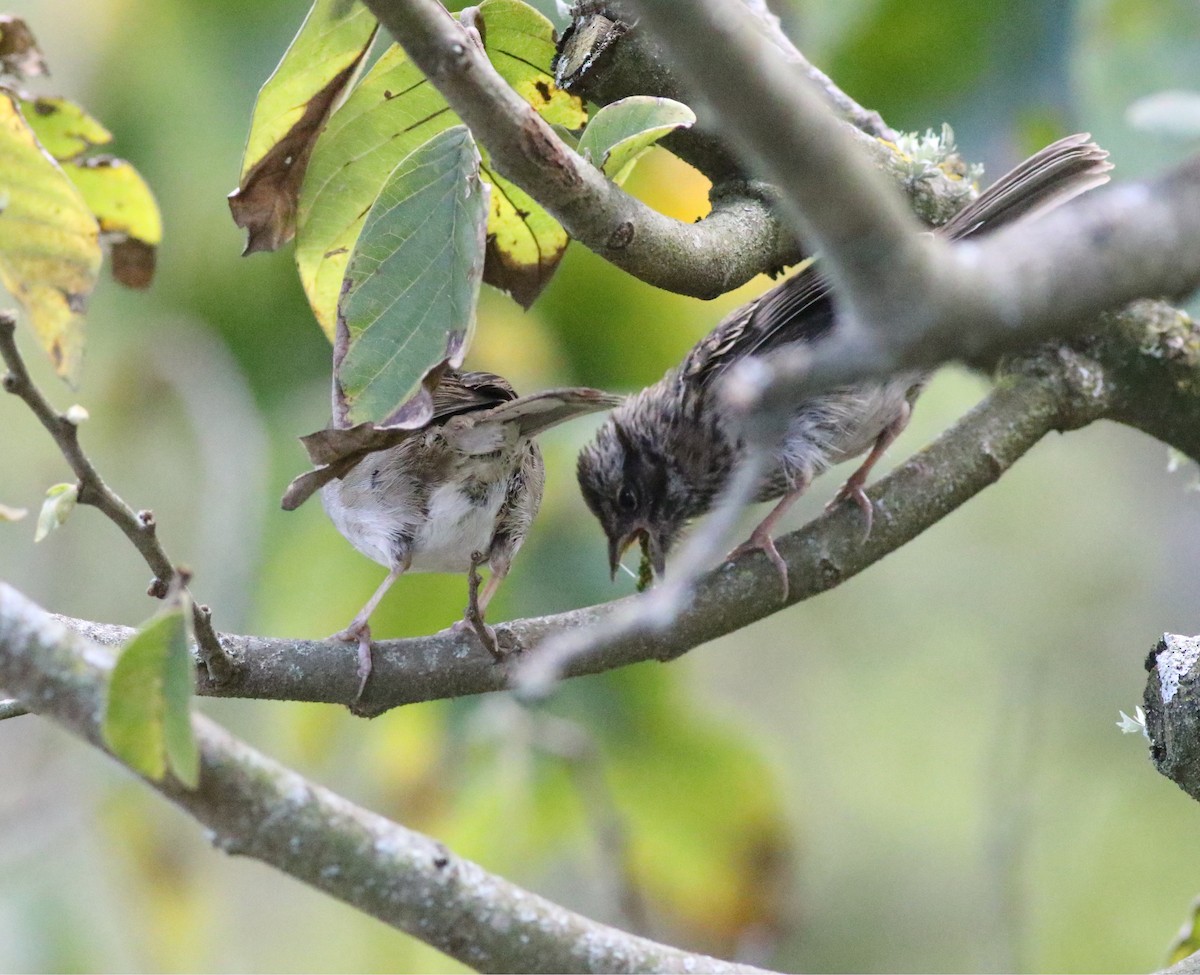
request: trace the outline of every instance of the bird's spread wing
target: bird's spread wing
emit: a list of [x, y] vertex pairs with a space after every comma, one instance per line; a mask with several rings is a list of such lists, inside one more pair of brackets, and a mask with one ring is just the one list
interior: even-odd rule
[[520, 435], [524, 437], [532, 437], [555, 425], [578, 416], [611, 408], [621, 404], [623, 397], [587, 387], [577, 387], [549, 390], [513, 399], [490, 410], [486, 417], [479, 418], [489, 423], [517, 423]]
[[[554, 425], [581, 414], [614, 407], [622, 398], [589, 388], [558, 389], [519, 398], [504, 378], [483, 371], [445, 374], [432, 393], [433, 415], [429, 425], [441, 426], [449, 443], [467, 453], [486, 453], [502, 447], [512, 433], [525, 437], [533, 436]], [[328, 428], [300, 438], [315, 468], [293, 479], [282, 500], [284, 510], [294, 509], [331, 481], [344, 476], [370, 453], [390, 448], [429, 428], [425, 425], [416, 429], [380, 426], [373, 423], [364, 423], [348, 428]]]

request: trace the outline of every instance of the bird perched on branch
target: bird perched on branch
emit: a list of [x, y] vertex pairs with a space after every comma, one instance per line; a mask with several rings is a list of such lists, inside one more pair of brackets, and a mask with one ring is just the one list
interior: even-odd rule
[[[365, 424], [347, 429], [331, 428], [302, 438], [312, 460], [321, 467], [292, 481], [282, 505], [290, 511], [319, 489], [326, 512], [340, 532], [360, 552], [389, 569], [387, 577], [345, 630], [334, 638], [358, 643], [359, 698], [372, 670], [369, 617], [392, 584], [406, 571], [469, 573], [469, 605], [461, 623], [473, 629], [490, 652], [499, 656], [494, 633], [484, 620], [487, 606], [507, 573], [541, 504], [545, 468], [534, 436], [568, 419], [616, 405], [620, 398], [587, 388], [560, 389], [519, 397], [503, 377], [486, 372], [446, 372], [432, 391], [432, 417], [427, 424], [411, 431]], [[481, 591], [478, 568], [486, 563], [492, 573]]]
[[[827, 336], [839, 324], [829, 284], [816, 265], [811, 265], [726, 318], [659, 382], [631, 397], [613, 412], [578, 457], [578, 477], [583, 496], [607, 535], [610, 566], [614, 575], [625, 550], [637, 539], [656, 576], [663, 573], [666, 556], [687, 522], [708, 512], [747, 451], [717, 392], [718, 380], [736, 362], [795, 344], [812, 344]], [[829, 504], [853, 499], [862, 509], [869, 533], [874, 508], [862, 489], [872, 468], [909, 421], [912, 406], [927, 377], [919, 372], [846, 387], [796, 403], [786, 434], [756, 492], [755, 501], [779, 500], [775, 507], [730, 557], [761, 549], [778, 569], [787, 599], [787, 569], [771, 538], [776, 522], [819, 474], [833, 465], [870, 451]], [[1018, 165], [935, 232], [953, 240], [980, 234], [1059, 204], [1108, 180], [1107, 154], [1082, 133], [1059, 140]]]

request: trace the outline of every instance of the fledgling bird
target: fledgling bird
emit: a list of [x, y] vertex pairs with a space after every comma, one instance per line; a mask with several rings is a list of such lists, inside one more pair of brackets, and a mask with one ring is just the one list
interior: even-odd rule
[[[293, 509], [319, 488], [324, 508], [336, 527], [358, 551], [389, 569], [387, 577], [345, 630], [333, 638], [358, 642], [359, 698], [372, 670], [369, 618], [391, 585], [405, 572], [464, 572], [470, 574], [469, 605], [457, 627], [470, 626], [492, 654], [499, 655], [494, 634], [484, 621], [485, 611], [523, 542], [542, 500], [545, 467], [534, 436], [567, 419], [615, 406], [621, 398], [586, 388], [561, 389], [518, 397], [506, 379], [488, 372], [446, 372], [432, 391], [432, 419], [415, 430], [380, 430], [367, 423], [348, 430], [324, 430], [303, 439], [314, 462], [326, 465], [296, 479], [285, 496], [284, 508]], [[477, 569], [486, 563], [492, 573], [480, 591]]]
[[[611, 414], [579, 456], [577, 473], [583, 496], [605, 531], [611, 571], [615, 574], [624, 551], [638, 539], [656, 575], [661, 576], [669, 550], [687, 523], [709, 511], [747, 450], [728, 420], [717, 390], [718, 380], [733, 364], [748, 357], [768, 354], [793, 343], [813, 343], [827, 336], [838, 323], [828, 281], [815, 265], [811, 265], [726, 318], [659, 382], [633, 396]], [[779, 500], [776, 506], [729, 558], [760, 548], [778, 569], [787, 599], [787, 568], [772, 539], [774, 525], [817, 476], [831, 466], [870, 451], [829, 504], [852, 499], [863, 509], [869, 533], [874, 508], [862, 489], [873, 466], [904, 428], [927, 376], [912, 373], [842, 388], [797, 403], [786, 434], [756, 492], [755, 501]], [[952, 240], [980, 234], [1061, 203], [1108, 180], [1107, 155], [1085, 133], [1058, 140], [1017, 166], [936, 231]]]

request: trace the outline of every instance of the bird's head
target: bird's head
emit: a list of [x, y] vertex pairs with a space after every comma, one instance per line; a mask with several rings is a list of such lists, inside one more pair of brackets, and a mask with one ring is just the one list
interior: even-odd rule
[[695, 492], [680, 469], [671, 431], [664, 425], [646, 421], [653, 415], [637, 397], [612, 413], [578, 457], [577, 474], [583, 497], [607, 536], [610, 569], [614, 577], [624, 552], [635, 542], [639, 542], [657, 578], [663, 574], [667, 554], [686, 523], [697, 514]]

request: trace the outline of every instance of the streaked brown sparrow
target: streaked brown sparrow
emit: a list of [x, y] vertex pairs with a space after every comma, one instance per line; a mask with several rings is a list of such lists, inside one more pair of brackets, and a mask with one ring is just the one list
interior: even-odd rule
[[[658, 383], [634, 395], [613, 412], [578, 457], [578, 477], [583, 496], [606, 532], [610, 567], [614, 573], [625, 550], [637, 539], [657, 576], [663, 573], [667, 553], [688, 522], [708, 512], [747, 451], [737, 429], [732, 428], [717, 392], [718, 380], [732, 364], [751, 356], [765, 355], [792, 343], [816, 343], [837, 326], [834, 297], [821, 271], [812, 264], [725, 319]], [[840, 389], [797, 403], [786, 433], [754, 498], [779, 502], [731, 557], [759, 548], [778, 568], [787, 599], [787, 569], [771, 538], [775, 524], [818, 475], [831, 466], [870, 451], [829, 504], [852, 499], [862, 508], [869, 533], [874, 508], [862, 489], [873, 466], [906, 425], [927, 375], [911, 373]], [[1059, 140], [1018, 165], [936, 231], [952, 240], [980, 234], [1059, 204], [1109, 179], [1107, 154], [1082, 133]]]

